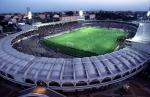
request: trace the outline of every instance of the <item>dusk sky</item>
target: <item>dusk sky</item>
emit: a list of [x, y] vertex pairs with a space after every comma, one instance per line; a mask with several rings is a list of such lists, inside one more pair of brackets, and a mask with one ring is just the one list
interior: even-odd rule
[[121, 10], [126, 11], [124, 10], [141, 11], [147, 11], [150, 6], [150, 0], [0, 0], [0, 13], [15, 12], [20, 12], [24, 13], [26, 11], [26, 7], [30, 7], [31, 10], [35, 12], [53, 11], [59, 11], [76, 10], [110, 10], [114, 11], [118, 10], [120, 11]]

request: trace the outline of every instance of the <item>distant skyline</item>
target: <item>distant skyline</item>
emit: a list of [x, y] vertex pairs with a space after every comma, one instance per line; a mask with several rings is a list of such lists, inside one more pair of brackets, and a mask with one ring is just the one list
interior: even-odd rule
[[129, 11], [127, 10], [134, 11], [147, 11], [150, 6], [150, 0], [0, 0], [0, 13], [14, 13], [18, 12], [25, 13], [27, 7], [30, 7], [31, 11], [36, 12], [56, 11], [67, 11], [84, 10], [99, 10], [122, 11]]

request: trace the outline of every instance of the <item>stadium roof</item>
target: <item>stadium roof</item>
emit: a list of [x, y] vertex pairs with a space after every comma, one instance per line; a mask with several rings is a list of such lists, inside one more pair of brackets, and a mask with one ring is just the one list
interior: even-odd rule
[[140, 23], [139, 26], [139, 27], [135, 36], [132, 40], [138, 42], [144, 42], [149, 43], [150, 41], [150, 36], [149, 38], [150, 34], [150, 22], [142, 22], [144, 23]]

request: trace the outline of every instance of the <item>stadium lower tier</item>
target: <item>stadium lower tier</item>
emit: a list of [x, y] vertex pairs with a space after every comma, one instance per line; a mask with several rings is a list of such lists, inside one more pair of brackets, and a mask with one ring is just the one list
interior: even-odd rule
[[53, 89], [58, 90], [69, 91], [82, 90], [92, 88], [96, 88], [105, 86], [113, 84], [119, 82], [128, 78], [134, 75], [140, 71], [146, 66], [146, 62], [148, 62], [150, 58], [150, 54], [132, 47], [128, 46], [124, 48], [114, 52], [102, 55], [88, 57], [78, 58], [72, 58], [68, 59], [64, 58], [55, 58], [39, 57], [31, 55], [26, 54], [18, 51], [12, 47], [14, 40], [18, 36], [31, 31], [35, 30], [34, 28], [32, 29], [27, 29], [18, 33], [10, 35], [1, 39], [0, 42], [0, 75], [6, 79], [11, 81], [17, 83], [28, 86], [44, 86]]

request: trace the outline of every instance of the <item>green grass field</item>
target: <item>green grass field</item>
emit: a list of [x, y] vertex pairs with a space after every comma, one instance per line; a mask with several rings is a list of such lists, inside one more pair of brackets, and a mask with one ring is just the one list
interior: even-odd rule
[[[82, 28], [72, 31], [71, 32], [56, 36], [50, 37], [44, 40], [44, 44], [51, 48], [53, 46], [55, 47], [56, 46], [57, 49], [59, 49], [57, 45], [52, 45], [52, 43], [66, 47], [73, 48], [77, 50], [86, 51], [84, 52], [89, 52], [97, 54], [103, 54], [108, 53], [114, 51], [114, 49], [118, 46], [119, 42], [117, 42], [118, 37], [119, 38], [127, 35], [127, 33], [121, 30], [117, 29], [100, 28], [92, 27], [82, 27]], [[71, 53], [74, 51], [67, 51]]]

